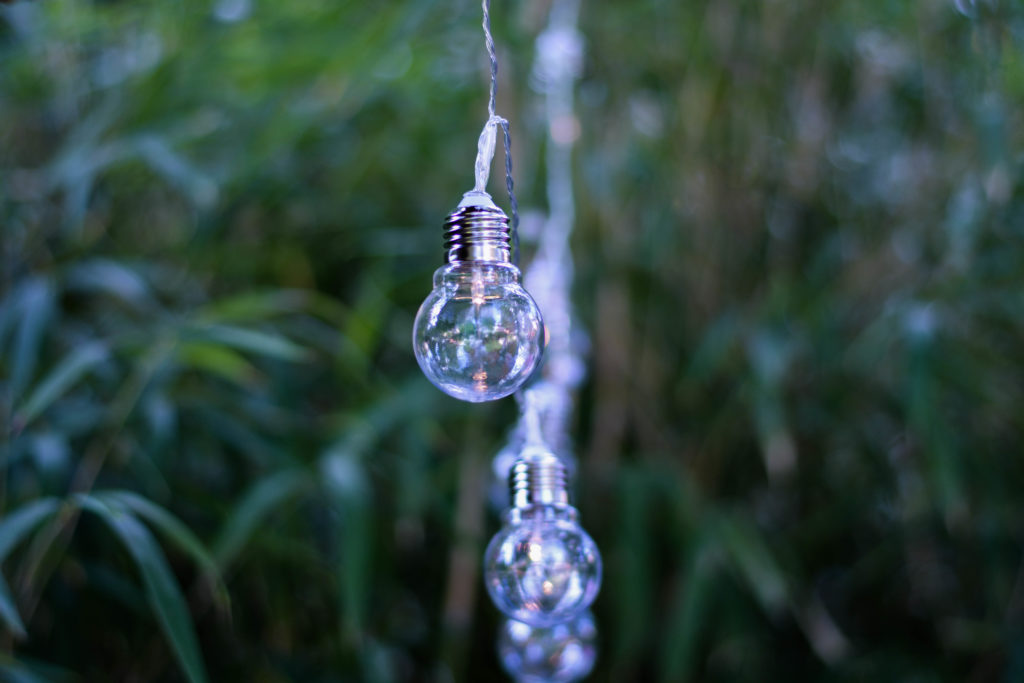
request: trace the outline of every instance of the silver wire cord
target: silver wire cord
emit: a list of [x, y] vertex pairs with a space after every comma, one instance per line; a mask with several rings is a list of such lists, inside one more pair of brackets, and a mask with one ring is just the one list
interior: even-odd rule
[[520, 246], [518, 230], [519, 218], [517, 198], [514, 191], [513, 172], [513, 166], [511, 150], [511, 140], [508, 121], [502, 118], [501, 125], [503, 132], [504, 150], [505, 156], [506, 188], [509, 196], [511, 213], [510, 228], [513, 264], [518, 268], [520, 259]]
[[484, 33], [486, 47], [490, 62], [490, 87], [488, 107], [489, 120], [495, 118], [498, 64], [495, 45], [491, 31], [490, 18], [490, 0], [482, 0], [482, 8], [483, 16], [482, 25]]
[[496, 114], [496, 98], [498, 78], [498, 63], [495, 45], [491, 31], [490, 12], [490, 0], [482, 0], [483, 19], [482, 24], [490, 66], [490, 81], [488, 105], [488, 119], [480, 136], [475, 167], [476, 179], [476, 190], [485, 192], [491, 164], [493, 160], [495, 128], [500, 126], [503, 132], [503, 142], [505, 162], [506, 188], [509, 196], [511, 213], [510, 227], [513, 263], [518, 267], [520, 251], [518, 229], [519, 221], [518, 204], [514, 189], [510, 130], [508, 120]]

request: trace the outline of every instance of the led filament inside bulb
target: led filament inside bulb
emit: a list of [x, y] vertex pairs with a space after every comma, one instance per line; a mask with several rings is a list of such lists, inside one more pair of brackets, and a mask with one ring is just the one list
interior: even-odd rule
[[573, 619], [590, 606], [598, 592], [601, 580], [601, 559], [595, 543], [579, 524], [577, 510], [568, 504], [565, 469], [556, 456], [540, 448], [528, 450], [513, 467], [510, 477], [514, 505], [505, 513], [503, 527], [491, 541], [485, 553], [485, 579], [488, 591], [497, 607], [510, 618], [538, 627], [547, 627]]
[[540, 363], [543, 346], [543, 322], [537, 305], [520, 283], [520, 272], [511, 262], [508, 219], [486, 193], [474, 191], [466, 194], [458, 209], [450, 215], [446, 223], [447, 264], [435, 271], [433, 290], [421, 306], [415, 320], [413, 336], [414, 351], [419, 365], [428, 379], [445, 393], [470, 402], [495, 400], [512, 394], [526, 382]]

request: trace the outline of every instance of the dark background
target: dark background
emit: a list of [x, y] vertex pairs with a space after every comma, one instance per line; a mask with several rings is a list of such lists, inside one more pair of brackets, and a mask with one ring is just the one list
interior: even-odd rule
[[[244, 681], [501, 681], [493, 645], [498, 616], [481, 588], [479, 558], [498, 521], [488, 507], [489, 465], [516, 417], [515, 404], [463, 405], [430, 387], [411, 357], [411, 321], [441, 259], [441, 222], [472, 182], [472, 156], [485, 113], [486, 66], [476, 2], [216, 1], [55, 1], [0, 4], [0, 425], [5, 436], [0, 455], [0, 674], [13, 680], [150, 681]], [[1007, 0], [583, 2], [580, 19], [587, 50], [577, 98], [575, 304], [590, 337], [589, 376], [577, 402], [578, 508], [605, 556], [605, 584], [595, 606], [601, 646], [593, 681], [971, 681], [1024, 681], [1023, 437], [1024, 427], [1024, 10]], [[493, 6], [502, 69], [498, 110], [511, 120], [517, 184], [524, 213], [544, 209], [544, 117], [528, 78], [549, 3], [529, 0]]]

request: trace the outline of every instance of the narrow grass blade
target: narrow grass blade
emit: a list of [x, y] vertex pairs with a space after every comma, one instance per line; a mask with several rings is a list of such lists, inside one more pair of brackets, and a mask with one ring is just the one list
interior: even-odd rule
[[12, 659], [0, 659], [0, 679], [6, 683], [50, 683], [49, 679], [34, 672]]
[[93, 368], [106, 360], [109, 354], [107, 347], [103, 344], [96, 342], [76, 349], [63, 359], [29, 396], [18, 413], [18, 419], [24, 426], [30, 422], [64, 394]]
[[247, 492], [224, 526], [213, 546], [213, 553], [217, 566], [223, 571], [237, 556], [261, 523], [277, 508], [290, 498], [298, 494], [310, 481], [308, 473], [300, 470], [288, 470], [273, 475], [258, 482]]
[[121, 505], [127, 508], [154, 526], [198, 564], [204, 575], [213, 581], [218, 599], [226, 600], [227, 592], [213, 556], [205, 547], [200, 539], [179, 519], [164, 508], [137, 494], [129, 491], [107, 491], [94, 494], [98, 498], [114, 505]]
[[294, 362], [307, 359], [308, 350], [280, 335], [230, 325], [205, 325], [190, 330], [190, 338], [216, 342], [238, 350], [281, 360]]
[[0, 574], [0, 618], [14, 634], [17, 638], [25, 638], [27, 635], [25, 627], [16, 608], [12, 594], [8, 585], [2, 574]]
[[252, 385], [260, 376], [259, 371], [242, 355], [236, 351], [221, 344], [202, 342], [185, 342], [177, 348], [177, 360], [184, 365], [219, 376], [244, 387]]
[[32, 378], [45, 332], [53, 315], [55, 306], [55, 294], [52, 281], [44, 277], [35, 277], [23, 286], [18, 304], [21, 312], [20, 324], [17, 329], [15, 337], [13, 355], [10, 366], [11, 372], [9, 391], [12, 398], [17, 401]]
[[66, 282], [68, 288], [91, 294], [103, 294], [118, 300], [139, 311], [150, 309], [157, 305], [150, 289], [143, 277], [133, 269], [122, 263], [110, 259], [96, 258], [76, 264], [68, 271]]
[[7, 683], [68, 683], [72, 682], [79, 683], [80, 679], [74, 674], [66, 669], [59, 667], [24, 656], [20, 656], [16, 659], [0, 652], [0, 681]]
[[0, 520], [0, 563], [4, 560], [12, 549], [34, 528], [52, 514], [59, 508], [60, 502], [54, 498], [43, 498], [28, 503]]
[[223, 322], [232, 321], [248, 321], [263, 320], [277, 316], [305, 312], [308, 308], [313, 293], [295, 289], [282, 289], [262, 292], [247, 293], [217, 301], [206, 306], [201, 315], [202, 320]]
[[75, 498], [82, 508], [97, 514], [119, 538], [132, 557], [140, 571], [148, 600], [186, 676], [191, 683], [204, 683], [208, 680], [189, 611], [161, 548], [146, 527], [123, 506], [109, 504], [96, 496], [80, 495]]
[[701, 631], [707, 621], [708, 613], [713, 606], [717, 548], [714, 541], [702, 534], [694, 540], [683, 565], [684, 571], [680, 576], [671, 601], [665, 626], [663, 642], [674, 644], [661, 650], [659, 680], [664, 682], [683, 681], [690, 678], [696, 665], [695, 658], [700, 646]]

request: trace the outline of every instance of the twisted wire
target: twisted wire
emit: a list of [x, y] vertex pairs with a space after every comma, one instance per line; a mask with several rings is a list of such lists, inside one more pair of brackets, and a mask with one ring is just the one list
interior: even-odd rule
[[506, 187], [510, 201], [511, 218], [510, 225], [514, 265], [519, 266], [520, 252], [520, 246], [518, 230], [519, 217], [518, 204], [514, 190], [512, 153], [511, 152], [511, 140], [508, 121], [501, 118], [501, 125], [504, 135], [503, 135], [505, 159]]
[[[546, 161], [548, 216], [539, 235], [535, 257], [525, 272], [525, 283], [540, 305], [550, 337], [544, 368], [539, 379], [518, 393], [520, 416], [509, 445], [520, 450], [529, 442], [538, 440], [552, 448], [571, 471], [573, 464], [569, 432], [574, 392], [585, 375], [585, 333], [572, 315], [569, 291], [574, 267], [568, 241], [575, 221], [571, 159], [575, 133], [565, 133], [564, 125], [576, 125], [573, 90], [582, 73], [583, 41], [577, 28], [579, 0], [556, 0], [552, 7], [548, 27], [538, 36], [536, 61], [532, 76], [534, 88], [544, 97], [548, 134]], [[556, 126], [564, 126], [557, 135]]]
[[488, 107], [488, 114], [490, 120], [495, 117], [498, 65], [495, 45], [491, 31], [490, 12], [490, 0], [482, 0], [482, 8], [483, 16], [482, 25], [485, 39], [485, 43], [490, 62], [490, 87]]
[[488, 118], [478, 143], [478, 150], [475, 169], [476, 173], [476, 190], [486, 192], [486, 186], [494, 153], [494, 128], [500, 126], [503, 132], [503, 142], [505, 157], [506, 188], [509, 196], [511, 213], [510, 228], [513, 262], [518, 268], [520, 257], [520, 244], [518, 230], [519, 221], [518, 204], [514, 189], [510, 128], [507, 120], [496, 114], [496, 99], [498, 76], [498, 63], [495, 44], [491, 30], [490, 9], [490, 0], [482, 0], [482, 9], [483, 17], [482, 24], [490, 65], [490, 82], [488, 106]]

